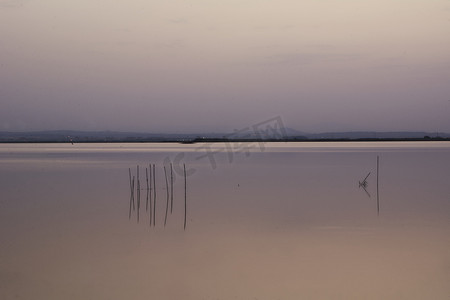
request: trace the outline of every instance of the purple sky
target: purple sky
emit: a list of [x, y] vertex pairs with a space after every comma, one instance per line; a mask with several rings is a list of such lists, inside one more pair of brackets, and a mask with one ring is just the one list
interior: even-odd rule
[[160, 132], [231, 131], [280, 115], [286, 126], [308, 132], [362, 130], [392, 131], [409, 130], [450, 132], [450, 0], [366, 0], [301, 0], [258, 1], [254, 0], [226, 0], [116, 1], [0, 0], [0, 131], [45, 130], [51, 129], [106, 130]]

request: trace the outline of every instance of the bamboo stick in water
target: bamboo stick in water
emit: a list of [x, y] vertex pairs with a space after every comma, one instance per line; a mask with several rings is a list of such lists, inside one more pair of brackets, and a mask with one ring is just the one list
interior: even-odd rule
[[130, 200], [129, 218], [130, 220], [131, 218], [131, 213], [133, 207], [133, 211], [135, 210], [134, 199], [134, 187], [135, 177], [133, 176], [131, 188], [132, 188]]
[[166, 226], [167, 220], [168, 211], [169, 203], [169, 192], [168, 181], [166, 168], [164, 165], [164, 171], [166, 186], [166, 208], [165, 215], [164, 226]]
[[171, 162], [170, 165], [170, 172], [171, 188], [171, 207], [170, 212], [172, 215], [173, 209], [173, 166]]
[[129, 173], [130, 189], [130, 195], [129, 212], [129, 219], [131, 219], [131, 216], [132, 206], [134, 203], [134, 189], [132, 180], [131, 175], [131, 170], [129, 167]]
[[147, 190], [146, 197], [146, 211], [148, 211], [149, 197], [149, 184], [148, 173], [148, 169], [146, 166], [146, 185], [147, 187], [146, 192]]
[[184, 231], [186, 228], [187, 210], [187, 186], [186, 173], [186, 169], [185, 164], [183, 164], [184, 170], [184, 174], [185, 190], [185, 199], [184, 203], [185, 201], [184, 218]]
[[139, 170], [139, 164], [137, 167], [137, 221], [139, 224], [139, 220], [140, 204], [140, 187]]
[[380, 210], [379, 199], [379, 156], [377, 156], [377, 214], [379, 215]]
[[150, 227], [152, 224], [152, 204], [152, 166], [153, 165], [149, 164], [149, 221]]
[[156, 220], [156, 201], [157, 197], [156, 192], [156, 177], [155, 164], [153, 164], [153, 197], [154, 195], [153, 202], [153, 226], [155, 226]]

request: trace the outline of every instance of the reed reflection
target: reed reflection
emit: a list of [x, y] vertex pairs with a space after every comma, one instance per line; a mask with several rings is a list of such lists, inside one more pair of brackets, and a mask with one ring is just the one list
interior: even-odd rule
[[[140, 220], [141, 189], [146, 191], [146, 213], [148, 213], [150, 227], [156, 227], [157, 206], [156, 165], [150, 163], [145, 169], [145, 185], [141, 184], [139, 172], [139, 165], [136, 166], [136, 174], [133, 173], [131, 168], [128, 169], [129, 177], [130, 194], [129, 205], [129, 218], [131, 221], [131, 218], [134, 211], [136, 214], [136, 220], [138, 224]], [[166, 192], [166, 200], [164, 214], [164, 227], [166, 226], [169, 218], [169, 210], [171, 216], [174, 209], [174, 184], [175, 182], [172, 162], [170, 164], [170, 169], [163, 164], [164, 176], [164, 180], [165, 184], [164, 188]], [[184, 217], [183, 228], [186, 229], [187, 215], [187, 182], [186, 167], [183, 163], [184, 191]]]

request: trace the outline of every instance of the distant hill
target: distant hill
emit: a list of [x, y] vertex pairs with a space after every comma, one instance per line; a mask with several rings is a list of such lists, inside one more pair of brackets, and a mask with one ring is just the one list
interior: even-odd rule
[[261, 132], [254, 132], [250, 130], [244, 131], [238, 131], [231, 133], [209, 133], [175, 134], [149, 133], [135, 132], [99, 131], [77, 131], [67, 130], [23, 132], [0, 132], [0, 142], [6, 143], [9, 142], [193, 142], [210, 141], [263, 139], [268, 140], [331, 140], [386, 140], [395, 139], [399, 140], [406, 139], [450, 139], [450, 134], [446, 133], [414, 132], [380, 132], [362, 131], [340, 132], [307, 133], [288, 128], [279, 128], [271, 131]]
[[0, 142], [81, 142], [124, 142], [147, 141], [165, 141], [193, 139], [199, 136], [197, 135], [183, 134], [157, 134], [153, 133], [131, 132], [101, 131], [83, 131], [61, 130], [55, 131], [44, 131], [22, 132], [0, 132]]
[[383, 132], [361, 131], [356, 131], [352, 132], [329, 132], [313, 134], [306, 134], [308, 139], [420, 139], [426, 137], [434, 138], [438, 137], [445, 138], [449, 138], [450, 134], [446, 133], [413, 132], [404, 131], [400, 132]]

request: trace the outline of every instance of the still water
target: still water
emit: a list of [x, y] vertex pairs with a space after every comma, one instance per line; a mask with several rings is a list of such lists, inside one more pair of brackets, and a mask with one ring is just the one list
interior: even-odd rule
[[[345, 143], [190, 144], [0, 144], [0, 299], [261, 299], [450, 299], [450, 144], [445, 142], [413, 142]], [[155, 164], [156, 203], [155, 208], [155, 226], [150, 225], [150, 211], [146, 210], [147, 192], [146, 169]], [[168, 173], [172, 162], [173, 168], [173, 210], [164, 226], [167, 195], [172, 185], [166, 183], [163, 166]], [[139, 223], [137, 219], [137, 165], [140, 170], [140, 200]], [[130, 187], [129, 170], [136, 180], [132, 195]], [[186, 203], [186, 229], [184, 229], [185, 199]], [[183, 163], [187, 171], [185, 187]], [[136, 209], [129, 211], [132, 199]], [[380, 164], [377, 181], [377, 156]]]

